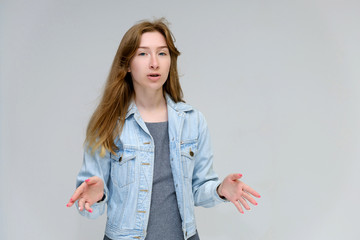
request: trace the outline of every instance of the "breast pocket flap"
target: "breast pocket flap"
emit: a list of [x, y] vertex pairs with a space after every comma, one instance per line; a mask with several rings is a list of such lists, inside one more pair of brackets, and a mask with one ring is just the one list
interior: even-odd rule
[[133, 151], [128, 151], [124, 150], [126, 151], [120, 151], [115, 154], [111, 154], [111, 159], [116, 162], [117, 162], [121, 165], [126, 163], [126, 162], [135, 158], [136, 158], [136, 153]]
[[187, 142], [181, 143], [181, 155], [186, 157], [192, 160], [195, 158], [197, 150], [197, 142], [195, 141], [190, 141], [192, 142]]

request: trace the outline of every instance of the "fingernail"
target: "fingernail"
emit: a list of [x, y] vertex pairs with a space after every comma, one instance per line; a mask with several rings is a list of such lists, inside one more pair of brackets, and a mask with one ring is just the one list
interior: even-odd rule
[[81, 207], [77, 208], [81, 211]]
[[89, 182], [90, 180], [91, 179], [86, 179], [85, 182]]
[[259, 195], [258, 197], [260, 198], [262, 196]]
[[69, 203], [65, 206], [69, 207]]
[[242, 177], [242, 174], [239, 174], [239, 177]]
[[71, 197], [70, 201], [72, 202], [73, 201]]
[[91, 214], [93, 212], [90, 208], [89, 211]]
[[255, 203], [255, 205], [258, 205], [258, 203]]

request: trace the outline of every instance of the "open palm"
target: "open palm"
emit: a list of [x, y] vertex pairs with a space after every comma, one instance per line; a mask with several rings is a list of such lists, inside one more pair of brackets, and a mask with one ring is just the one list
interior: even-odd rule
[[87, 211], [92, 212], [92, 210], [91, 206], [98, 201], [102, 199], [104, 192], [104, 183], [102, 179], [96, 176], [93, 176], [84, 181], [75, 191], [67, 205], [67, 207], [71, 207], [77, 200], [79, 200], [78, 205], [79, 203], [79, 210], [81, 211], [85, 208]]

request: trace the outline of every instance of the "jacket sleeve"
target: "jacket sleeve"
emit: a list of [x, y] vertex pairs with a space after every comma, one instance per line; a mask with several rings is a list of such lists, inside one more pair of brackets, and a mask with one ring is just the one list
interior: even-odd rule
[[[105, 209], [105, 205], [107, 202], [109, 194], [108, 185], [109, 178], [110, 172], [110, 164], [111, 164], [109, 151], [108, 153], [107, 151], [104, 157], [100, 157], [99, 151], [95, 151], [94, 155], [91, 152], [91, 148], [85, 147], [83, 160], [83, 164], [77, 177], [76, 183], [76, 187], [79, 187], [84, 181], [90, 177], [97, 176], [103, 180], [104, 184], [104, 189], [105, 199], [98, 203], [94, 203], [91, 207], [94, 211], [91, 213], [85, 210], [78, 212], [82, 215], [88, 218], [93, 219], [97, 218], [104, 213]], [[78, 210], [78, 208], [78, 201], [76, 201], [76, 206]]]
[[194, 202], [195, 206], [212, 207], [222, 202], [229, 202], [219, 197], [216, 190], [221, 182], [213, 169], [213, 154], [211, 146], [210, 136], [206, 121], [203, 115], [198, 111], [198, 127], [199, 131], [198, 146], [198, 150], [195, 158], [195, 162], [192, 181], [193, 194], [194, 198]]

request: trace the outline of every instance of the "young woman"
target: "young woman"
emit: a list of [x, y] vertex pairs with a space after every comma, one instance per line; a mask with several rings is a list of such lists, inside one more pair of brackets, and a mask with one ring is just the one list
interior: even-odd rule
[[107, 203], [107, 221], [104, 239], [138, 239], [155, 240], [199, 239], [195, 224], [194, 206], [211, 207], [219, 203], [231, 201], [242, 214], [244, 208], [250, 210], [248, 202], [258, 205], [252, 196], [261, 197], [258, 193], [239, 180], [242, 175], [238, 173], [230, 174], [221, 182], [212, 167], [212, 153], [209, 134], [206, 122], [202, 114], [184, 102], [177, 69], [177, 58], [180, 53], [175, 47], [172, 35], [163, 18], [152, 22], [143, 21], [130, 28], [124, 36], [114, 59], [101, 101], [90, 120], [87, 131], [83, 165], [77, 178], [77, 188], [67, 205], [69, 207], [76, 203], [81, 215], [91, 218], [96, 218], [103, 213]]

